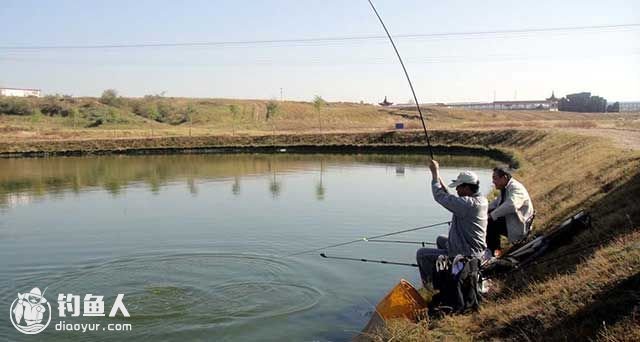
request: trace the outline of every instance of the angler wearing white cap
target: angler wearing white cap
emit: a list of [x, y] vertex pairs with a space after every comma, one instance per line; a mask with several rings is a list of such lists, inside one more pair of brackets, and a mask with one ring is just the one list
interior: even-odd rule
[[458, 196], [449, 193], [440, 177], [439, 170], [439, 163], [432, 159], [429, 165], [432, 175], [432, 191], [435, 200], [453, 214], [448, 236], [438, 236], [436, 243], [438, 248], [420, 248], [417, 253], [417, 262], [419, 266], [421, 277], [426, 287], [431, 284], [435, 262], [440, 255], [447, 255], [453, 259], [456, 255], [481, 257], [486, 247], [486, 233], [488, 214], [487, 216], [488, 203], [485, 197], [479, 192], [479, 178], [473, 171], [462, 171], [458, 176], [448, 187], [455, 188]]

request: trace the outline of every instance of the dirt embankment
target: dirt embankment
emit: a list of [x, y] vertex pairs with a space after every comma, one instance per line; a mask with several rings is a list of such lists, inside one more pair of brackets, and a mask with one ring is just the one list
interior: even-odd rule
[[[403, 328], [404, 336], [393, 340], [421, 341], [442, 340], [487, 340], [534, 341], [567, 340], [640, 341], [640, 200], [640, 151], [620, 147], [611, 137], [586, 136], [554, 131], [546, 133], [505, 131], [491, 134], [480, 140], [489, 139], [494, 143], [493, 147], [511, 151], [520, 161], [522, 166], [515, 176], [527, 186], [537, 212], [534, 234], [543, 233], [573, 213], [584, 209], [593, 216], [593, 229], [577, 234], [566, 246], [542, 256], [538, 262], [504, 278], [499, 282], [500, 294], [488, 299], [477, 313], [427, 322], [428, 333], [409, 324]], [[397, 336], [397, 326], [394, 332], [381, 336], [381, 341]]]
[[[0, 143], [0, 157], [51, 156], [62, 155], [109, 154], [213, 153], [218, 152], [276, 152], [284, 149], [290, 152], [377, 153], [397, 152], [402, 151], [410, 153], [428, 153], [423, 133], [419, 131], [402, 132], [390, 131], [373, 133], [290, 134], [233, 137], [229, 136], [176, 137], [147, 138], [39, 141], [10, 142]], [[461, 154], [472, 155], [483, 154], [508, 163], [517, 163], [517, 159], [509, 152], [511, 147], [531, 144], [547, 135], [540, 131], [451, 131], [444, 130], [429, 132], [434, 153]], [[491, 146], [502, 145], [500, 149]]]

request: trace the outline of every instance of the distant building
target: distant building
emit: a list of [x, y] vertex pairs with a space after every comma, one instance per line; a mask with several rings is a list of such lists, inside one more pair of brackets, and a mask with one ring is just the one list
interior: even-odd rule
[[559, 104], [559, 98], [558, 100], [555, 96], [555, 94], [553, 90], [552, 93], [551, 97], [546, 99], [547, 102], [549, 102], [549, 111], [558, 111], [559, 109], [558, 102]]
[[[552, 103], [547, 100], [527, 100], [525, 101], [494, 101], [494, 109], [499, 110], [552, 110]], [[557, 101], [556, 103], [556, 111], [557, 109]]]
[[475, 102], [447, 103], [446, 107], [459, 107], [471, 109], [486, 110], [541, 110], [558, 111], [558, 101], [553, 91], [551, 97], [544, 100], [534, 100], [512, 101]]
[[493, 102], [458, 102], [454, 103], [449, 103], [443, 104], [444, 106], [449, 107], [458, 107], [470, 109], [495, 109], [495, 106]]
[[379, 103], [380, 106], [384, 106], [385, 107], [390, 106], [394, 103], [387, 101], [387, 97], [385, 96], [384, 100], [382, 100], [384, 101]]
[[41, 95], [41, 90], [39, 89], [30, 89], [12, 88], [8, 88], [0, 87], [0, 96], [26, 97], [40, 97]]
[[640, 101], [637, 101], [633, 102], [619, 102], [619, 111], [622, 112], [640, 112]]
[[607, 100], [601, 97], [597, 96], [592, 96], [590, 92], [580, 92], [582, 93], [569, 94], [559, 100], [559, 110], [563, 111], [580, 112], [606, 112], [607, 108]]

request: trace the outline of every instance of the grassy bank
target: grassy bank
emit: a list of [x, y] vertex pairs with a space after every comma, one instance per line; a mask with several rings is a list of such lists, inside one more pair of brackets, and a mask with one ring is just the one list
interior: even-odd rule
[[[244, 136], [311, 133], [352, 132], [379, 132], [393, 129], [396, 123], [403, 123], [407, 129], [422, 129], [422, 124], [415, 109], [387, 108], [366, 104], [335, 102], [316, 107], [310, 102], [224, 99], [173, 98], [158, 96], [147, 96], [143, 98], [78, 98], [63, 96], [49, 96], [42, 98], [16, 98], [0, 97], [0, 133], [4, 141], [11, 142], [36, 141], [114, 139], [142, 139], [159, 137]], [[521, 129], [629, 129], [640, 130], [640, 113], [617, 113], [613, 114], [530, 111], [479, 111], [434, 106], [422, 108], [429, 129], [466, 129], [483, 130], [516, 128]]]
[[537, 135], [525, 142], [509, 137], [495, 145], [509, 149], [521, 159], [522, 167], [515, 176], [527, 185], [537, 210], [535, 233], [543, 233], [578, 209], [586, 209], [593, 217], [593, 229], [576, 235], [572, 243], [541, 258], [538, 262], [499, 281], [500, 293], [486, 301], [478, 313], [451, 317], [430, 323], [427, 330], [397, 321], [391, 329], [380, 337], [383, 341], [395, 336], [395, 340], [419, 341], [430, 340], [569, 340], [638, 341], [640, 337], [640, 206], [637, 199], [640, 192], [640, 154], [636, 151], [625, 151], [612, 146], [611, 140], [558, 133]]

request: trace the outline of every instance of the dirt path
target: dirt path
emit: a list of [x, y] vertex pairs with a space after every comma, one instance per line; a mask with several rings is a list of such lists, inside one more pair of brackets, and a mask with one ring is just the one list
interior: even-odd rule
[[571, 129], [570, 131], [580, 134], [609, 138], [618, 146], [625, 149], [636, 150], [640, 150], [640, 130], [636, 129], [610, 128], [594, 128], [590, 129]]

